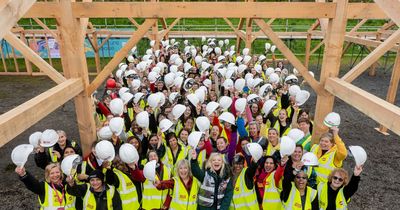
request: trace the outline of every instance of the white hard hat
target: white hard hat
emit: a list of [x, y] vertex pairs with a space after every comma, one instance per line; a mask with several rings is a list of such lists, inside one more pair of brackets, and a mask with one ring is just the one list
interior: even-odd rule
[[190, 63], [186, 62], [184, 65], [184, 72], [187, 73], [188, 73], [191, 68], [193, 68], [193, 67]]
[[55, 130], [51, 129], [46, 129], [42, 134], [40, 138], [40, 146], [45, 147], [51, 147], [57, 143], [59, 138], [59, 136], [57, 132]]
[[138, 104], [140, 100], [141, 100], [144, 95], [144, 93], [140, 92], [139, 92], [135, 94], [134, 97], [133, 102], [136, 104]]
[[120, 117], [115, 117], [111, 119], [109, 123], [109, 126], [111, 130], [114, 134], [118, 136], [122, 133], [124, 126], [124, 119]]
[[185, 81], [183, 86], [184, 90], [188, 91], [191, 90], [195, 82], [196, 81], [192, 78], [187, 78]]
[[317, 157], [314, 153], [310, 152], [308, 152], [304, 154], [303, 155], [301, 159], [301, 160], [305, 166], [318, 166], [319, 164], [318, 158]]
[[39, 146], [40, 139], [42, 134], [42, 132], [36, 132], [32, 133], [29, 137], [29, 143], [35, 148]]
[[[128, 67], [128, 65], [124, 63], [118, 68], [121, 69], [123, 71], [125, 71]], [[125, 73], [127, 73], [126, 71]], [[128, 70], [128, 72], [129, 72], [129, 71]]]
[[268, 115], [269, 113], [272, 109], [272, 108], [276, 106], [277, 102], [278, 101], [270, 99], [268, 100], [263, 104], [263, 108], [262, 109], [265, 115]]
[[213, 101], [209, 102], [206, 106], [206, 111], [208, 115], [212, 114], [216, 109], [217, 111], [218, 106], [219, 108], [219, 103]]
[[260, 64], [256, 64], [254, 67], [254, 69], [255, 69], [257, 73], [261, 73], [262, 69], [262, 66]]
[[203, 83], [206, 87], [210, 87], [212, 85], [212, 81], [209, 79], [205, 79], [203, 82]]
[[170, 42], [171, 46], [172, 45], [175, 43], [175, 39], [171, 39]]
[[298, 79], [295, 75], [291, 74], [292, 75], [289, 75], [286, 77], [284, 82], [288, 84], [296, 84], [298, 83]]
[[141, 83], [140, 79], [133, 79], [131, 83], [131, 86], [133, 90], [138, 90], [140, 87]]
[[200, 132], [204, 132], [210, 128], [210, 120], [206, 117], [202, 116], [197, 118], [195, 124], [196, 122], [196, 125]]
[[258, 85], [262, 84], [263, 80], [264, 79], [259, 78], [255, 78], [253, 82], [253, 87], [257, 87]]
[[281, 136], [280, 151], [281, 157], [285, 156], [286, 155], [290, 156], [290, 155], [294, 153], [296, 145], [294, 140], [287, 136], [283, 136], [282, 138]]
[[268, 77], [269, 76], [273, 73], [274, 73], [274, 68], [270, 67], [266, 69], [265, 73]]
[[202, 60], [203, 60], [202, 56], [198, 55], [195, 57], [195, 63], [197, 64], [201, 64]]
[[170, 72], [174, 73], [178, 72], [178, 66], [174, 65], [171, 65], [169, 69], [170, 71]]
[[231, 106], [232, 102], [232, 99], [230, 97], [226, 96], [222, 96], [219, 100], [219, 103], [222, 109], [226, 110], [227, 109]]
[[115, 156], [115, 152], [113, 144], [109, 141], [107, 140], [103, 140], [99, 142], [98, 142], [95, 147], [96, 155], [98, 158], [104, 161], [111, 161], [113, 160]]
[[155, 83], [159, 77], [160, 75], [156, 72], [153, 71], [148, 74], [148, 78], [150, 83]]
[[73, 175], [75, 174], [71, 174], [73, 168], [76, 168], [82, 162], [82, 158], [77, 154], [72, 154], [74, 155], [70, 155], [64, 158], [61, 163], [61, 169], [64, 174], [68, 176]]
[[206, 62], [201, 62], [201, 67], [202, 71], [206, 71], [209, 70], [209, 69], [211, 66], [212, 65]]
[[241, 56], [237, 56], [236, 58], [236, 62], [239, 63], [241, 63], [243, 59], [243, 57]]
[[224, 43], [227, 47], [229, 44], [229, 39], [225, 39], [224, 42]]
[[159, 105], [161, 99], [159, 94], [157, 94], [153, 93], [152, 95], [151, 93], [147, 99], [148, 105], [152, 108], [154, 109], [155, 108]]
[[304, 132], [299, 129], [295, 128], [291, 129], [288, 133], [287, 136], [294, 140], [296, 143], [302, 139], [305, 135]]
[[188, 40], [184, 40], [183, 44], [184, 42], [184, 45], [189, 45], [189, 41]]
[[349, 149], [351, 153], [355, 160], [356, 164], [356, 166], [360, 166], [364, 164], [366, 162], [367, 158], [367, 154], [365, 150], [360, 146], [349, 146]]
[[270, 49], [272, 53], [273, 52], [276, 50], [276, 46], [274, 45], [272, 45]]
[[122, 79], [122, 74], [123, 76], [124, 71], [120, 69], [118, 69], [115, 74], [117, 78]]
[[129, 92], [129, 88], [125, 87], [121, 87], [118, 92], [118, 95], [121, 96], [125, 93], [128, 92]]
[[339, 114], [334, 112], [329, 113], [327, 116], [326, 116], [324, 120], [324, 124], [328, 127], [329, 127], [329, 128], [334, 126], [337, 127], [340, 125], [341, 119]]
[[269, 43], [265, 43], [265, 50], [269, 50], [271, 48], [271, 44]]
[[194, 94], [196, 95], [199, 100], [200, 103], [203, 103], [205, 99], [206, 94], [204, 90], [199, 88], [199, 89], [196, 90]]
[[188, 137], [188, 145], [190, 145], [193, 149], [197, 148], [199, 141], [200, 141], [203, 134], [202, 132], [198, 131], [193, 131], [195, 132], [191, 132]]
[[125, 77], [129, 77], [128, 76], [136, 74], [136, 71], [134, 70], [127, 70], [129, 71], [125, 71]]
[[195, 94], [192, 93], [192, 94], [187, 95], [187, 98], [191, 104], [192, 104], [196, 107], [199, 102], [200, 102], [198, 98]]
[[240, 78], [236, 80], [234, 85], [236, 90], [241, 91], [242, 91], [244, 87], [246, 82], [245, 79], [241, 78]]
[[223, 40], [219, 40], [218, 43], [219, 47], [223, 47], [224, 43], [224, 41]]
[[136, 148], [131, 144], [127, 143], [125, 143], [121, 145], [119, 149], [119, 156], [120, 158], [123, 162], [128, 164], [135, 163], [139, 160], [139, 155]]
[[242, 54], [245, 56], [247, 56], [248, 55], [250, 50], [248, 49], [250, 48], [245, 48], [242, 50]]
[[279, 83], [279, 79], [280, 81], [279, 75], [275, 73], [271, 73], [269, 76], [269, 81], [271, 84], [278, 83]]
[[243, 62], [244, 64], [248, 64], [248, 62], [252, 59], [251, 56], [247, 55], [245, 57], [244, 55]]
[[155, 56], [158, 57], [159, 57], [161, 51], [160, 50], [156, 50], [154, 53]]
[[254, 78], [253, 77], [249, 77], [246, 79], [246, 83], [247, 87], [252, 88], [254, 87], [253, 83], [254, 85]]
[[153, 160], [147, 163], [146, 164], [143, 169], [143, 175], [146, 176], [144, 177], [150, 181], [155, 181], [156, 177], [156, 169], [157, 161], [155, 160]]
[[299, 71], [295, 68], [292, 69], [293, 74], [298, 75], [299, 75]]
[[202, 42], [205, 42], [206, 41], [206, 37], [204, 36], [201, 37]]
[[13, 163], [18, 166], [24, 166], [24, 165], [27, 161], [30, 154], [33, 152], [34, 146], [30, 144], [21, 144], [14, 148], [11, 154], [11, 158]]
[[234, 87], [234, 83], [233, 83], [232, 79], [226, 79], [223, 84], [223, 85], [226, 89], [230, 89], [230, 88]]
[[254, 161], [257, 162], [263, 155], [263, 150], [260, 144], [256, 143], [249, 143], [247, 144], [246, 145], [247, 149], [251, 156], [252, 156]]
[[101, 140], [110, 140], [113, 134], [113, 133], [109, 126], [105, 126], [101, 128], [98, 132], [98, 138]]
[[241, 115], [244, 112], [246, 107], [247, 101], [245, 98], [240, 98], [236, 100], [235, 103], [235, 108]]
[[314, 73], [315, 72], [309, 71], [309, 73], [313, 78], [315, 76]]
[[264, 84], [264, 85], [260, 87], [258, 94], [260, 97], [265, 98], [263, 97], [267, 96], [267, 94], [273, 90], [273, 88], [271, 84]]
[[176, 77], [174, 83], [174, 84], [177, 88], [181, 88], [181, 87], [183, 83], [184, 78], [182, 77]]
[[127, 58], [128, 62], [133, 63], [135, 59], [134, 58], [132, 55], [129, 55]]
[[138, 125], [138, 126], [142, 128], [146, 128], [146, 130], [149, 126], [149, 113], [148, 115], [147, 111], [143, 111], [139, 113], [138, 113], [135, 118]]
[[302, 91], [301, 90], [299, 86], [297, 85], [292, 85], [290, 86], [288, 92], [289, 90], [289, 95], [294, 96], [296, 96], [298, 92]]
[[220, 57], [219, 55], [217, 61], [219, 62], [223, 62], [221, 61], [225, 60], [225, 56], [224, 55], [220, 55]]
[[296, 100], [296, 104], [299, 106], [303, 105], [308, 99], [310, 97], [310, 93], [309, 92], [305, 90], [303, 90], [299, 91], [296, 95], [295, 100]]
[[173, 123], [168, 119], [164, 119], [160, 121], [159, 125], [161, 132], [165, 132], [169, 130], [173, 125]]
[[116, 99], [111, 100], [110, 105], [110, 111], [111, 111], [113, 115], [115, 115], [119, 116], [123, 114], [124, 104], [123, 100], [119, 98], [114, 98]]
[[215, 47], [215, 49], [214, 50], [216, 55], [218, 56], [222, 54], [222, 51], [220, 47]]
[[246, 81], [246, 83], [249, 78], [254, 78], [254, 75], [250, 73], [248, 73], [244, 76], [246, 77], [244, 78]]
[[186, 108], [187, 107], [181, 104], [177, 104], [173, 107], [172, 112], [173, 115], [175, 120], [176, 120], [181, 117], [184, 112], [185, 112]]
[[249, 96], [248, 94], [247, 101], [249, 104], [256, 103], [261, 99], [260, 96], [259, 96], [256, 94], [250, 94]]
[[158, 94], [160, 99], [160, 103], [159, 101], [160, 106], [163, 106], [165, 104], [166, 100], [165, 96], [163, 92], [158, 92], [155, 94]]
[[179, 57], [175, 59], [174, 64], [178, 66], [178, 67], [182, 65], [183, 64], [183, 60]]
[[179, 99], [178, 98], [176, 98], [180, 96], [179, 92], [172, 92], [169, 96], [169, 102], [172, 104], [176, 102], [177, 100], [175, 99]]
[[233, 67], [228, 67], [228, 68], [225, 74], [225, 78], [228, 79], [232, 79], [232, 77], [236, 77], [237, 67], [235, 66], [231, 66]]
[[223, 68], [224, 67], [223, 63], [217, 62], [219, 63], [214, 64], [213, 69], [215, 70], [213, 71], [217, 71], [219, 68]]
[[154, 66], [151, 70], [151, 72], [154, 72], [158, 74], [158, 76], [161, 72], [161, 68], [157, 66]]
[[227, 122], [233, 125], [235, 125], [235, 118], [233, 114], [229, 112], [225, 112], [223, 113], [217, 118], [221, 121]]
[[124, 92], [126, 93], [122, 94], [121, 98], [124, 104], [130, 103], [128, 102], [131, 101], [134, 96], [129, 92]]
[[264, 55], [260, 55], [258, 59], [260, 63], [263, 63], [264, 60], [266, 60], [266, 56]]

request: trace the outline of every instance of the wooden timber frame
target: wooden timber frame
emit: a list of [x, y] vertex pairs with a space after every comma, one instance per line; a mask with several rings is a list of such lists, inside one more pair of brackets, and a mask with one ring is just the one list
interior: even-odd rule
[[[313, 142], [318, 141], [320, 135], [328, 129], [322, 123], [324, 116], [333, 110], [334, 100], [337, 97], [348, 103], [396, 134], [400, 134], [400, 108], [393, 104], [400, 76], [400, 52], [398, 43], [400, 39], [400, 30], [395, 30], [389, 33], [385, 31], [394, 25], [400, 26], [400, 2], [396, 0], [375, 0], [375, 3], [348, 3], [348, 0], [335, 0], [331, 3], [320, 0], [316, 2], [257, 2], [250, 0], [243, 2], [161, 2], [157, 1], [143, 2], [101, 2], [61, 0], [54, 2], [36, 2], [33, 0], [0, 0], [0, 27], [0, 39], [4, 39], [16, 49], [22, 53], [27, 62], [31, 62], [58, 84], [56, 86], [0, 116], [0, 147], [5, 144], [69, 100], [74, 99], [81, 142], [85, 156], [90, 152], [90, 144], [96, 140], [95, 125], [93, 117], [94, 110], [92, 104], [91, 95], [126, 56], [130, 50], [134, 46], [145, 36], [154, 38], [158, 43], [163, 37], [168, 37], [173, 26], [182, 18], [221, 18], [226, 21], [239, 41], [244, 40], [247, 47], [259, 36], [265, 36], [273, 42], [279, 50], [300, 73], [317, 95], [315, 118], [316, 124]], [[90, 83], [84, 49], [84, 40], [87, 35], [93, 47], [98, 50], [105, 43], [97, 44], [96, 35], [102, 32], [93, 29], [88, 18], [129, 18], [137, 29], [131, 33], [128, 41], [103, 68], [97, 68], [97, 77]], [[51, 36], [57, 39], [60, 45], [61, 60], [64, 74], [61, 74], [26, 45], [24, 37], [15, 35], [11, 30], [20, 18], [32, 18]], [[394, 67], [386, 101], [379, 98], [351, 84], [351, 82], [373, 65], [387, 51], [398, 52]], [[300, 61], [282, 40], [278, 32], [274, 32], [270, 25], [276, 18], [316, 19], [316, 21], [304, 35], [307, 39], [305, 63]], [[371, 53], [341, 78], [338, 77], [344, 41], [365, 45], [371, 48]], [[378, 35], [375, 31], [376, 40], [366, 40], [358, 30], [368, 19], [391, 19], [391, 26], [383, 26]], [[321, 75], [319, 79], [312, 77], [308, 72], [308, 57], [324, 44], [324, 49]], [[38, 18], [56, 18], [58, 31], [50, 30]], [[362, 20], [350, 32], [346, 32], [347, 19], [358, 19]], [[315, 48], [311, 50], [311, 40], [316, 33], [323, 37], [323, 41]], [[228, 18], [240, 18], [239, 26], [235, 27]], [[170, 26], [166, 25], [165, 18], [177, 18]], [[260, 27], [260, 31], [252, 32], [253, 22]], [[158, 20], [162, 20], [163, 30], [156, 29]], [[144, 22], [140, 25], [133, 18], [145, 18]], [[321, 31], [315, 31], [319, 26]], [[25, 35], [28, 30], [22, 30]], [[241, 30], [245, 25], [245, 31]]]

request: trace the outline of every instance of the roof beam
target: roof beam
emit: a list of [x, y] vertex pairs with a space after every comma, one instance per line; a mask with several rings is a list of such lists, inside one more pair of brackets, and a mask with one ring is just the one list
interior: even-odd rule
[[0, 29], [1, 27], [0, 34], [0, 41], [4, 36], [18, 21], [29, 9], [33, 4], [34, 4], [35, 0], [12, 0], [14, 1], [2, 0], [0, 6]]
[[[345, 41], [355, 43], [361, 45], [373, 47], [378, 47], [378, 46], [383, 43], [380, 41], [365, 39], [353, 36], [346, 35], [345, 37]], [[398, 44], [396, 44], [389, 50], [396, 53], [399, 48], [400, 50], [400, 48]]]
[[374, 0], [378, 7], [382, 9], [386, 15], [390, 18], [400, 27], [400, 1], [398, 0]]

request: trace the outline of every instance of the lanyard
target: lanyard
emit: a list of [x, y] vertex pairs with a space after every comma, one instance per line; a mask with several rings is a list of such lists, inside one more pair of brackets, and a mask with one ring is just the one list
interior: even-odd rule
[[64, 197], [64, 192], [65, 194], [63, 186], [62, 188], [62, 192], [61, 197], [59, 196], [58, 191], [54, 186], [53, 182], [51, 185], [53, 189], [55, 192], [57, 199], [60, 204], [61, 205], [62, 205]]

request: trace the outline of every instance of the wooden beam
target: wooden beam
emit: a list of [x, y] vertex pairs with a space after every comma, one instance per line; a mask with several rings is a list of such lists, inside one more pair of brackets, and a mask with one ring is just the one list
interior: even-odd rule
[[383, 55], [395, 45], [400, 39], [400, 29], [399, 29], [374, 50], [359, 63], [343, 76], [342, 79], [346, 81], [347, 82], [351, 82], [364, 72], [365, 70], [378, 60]]
[[[320, 18], [318, 19], [320, 24], [319, 23], [322, 32], [324, 33], [322, 34], [326, 34], [327, 29], [328, 25], [328, 23], [329, 19], [327, 18]], [[327, 1], [323, 0], [315, 0], [315, 2], [325, 3]]]
[[137, 23], [132, 17], [128, 17], [128, 20], [137, 28], [141, 25]]
[[252, 43], [253, 39], [252, 38], [252, 29], [253, 31], [252, 25], [253, 21], [252, 23], [252, 18], [246, 18], [246, 32], [245, 47], [249, 49], [251, 53]]
[[102, 42], [99, 46], [98, 49], [101, 49], [111, 37], [112, 34], [108, 34], [107, 36]]
[[[366, 46], [375, 47], [375, 48], [381, 45], [384, 42], [382, 42], [378, 40], [380, 39], [374, 40], [365, 39], [353, 36], [345, 35], [345, 41], [355, 43], [357, 44]], [[396, 44], [388, 51], [397, 52], [398, 49], [400, 49], [400, 45]]]
[[[339, 74], [340, 68], [342, 51], [344, 40], [344, 36], [346, 32], [347, 16], [347, 12], [348, 0], [336, 0], [337, 5], [336, 10], [336, 18], [330, 19], [328, 23], [324, 41], [325, 46], [324, 50], [324, 54], [321, 67], [320, 84], [324, 85], [328, 78], [335, 77]], [[328, 113], [332, 112], [335, 97], [324, 90], [326, 92], [318, 93], [317, 98], [315, 113], [315, 125], [313, 129], [312, 144], [315, 144], [319, 142], [319, 138], [323, 133], [327, 131], [327, 127], [323, 123], [324, 118]]]
[[363, 90], [353, 85], [338, 78], [330, 78], [326, 80], [325, 88], [331, 93], [362, 112], [363, 113], [385, 126], [400, 136], [400, 108], [386, 101]]
[[58, 41], [58, 36], [54, 30], [50, 30], [47, 26], [47, 25], [42, 22], [39, 18], [32, 18], [37, 24], [43, 28], [46, 32], [50, 34]]
[[176, 18], [166, 29], [161, 32], [160, 33], [160, 38], [164, 38], [171, 30], [180, 20], [182, 18]]
[[19, 51], [20, 51], [22, 55], [36, 65], [39, 69], [45, 73], [54, 81], [58, 84], [62, 83], [62, 82], [66, 81], [66, 78], [45, 61], [28, 46], [12, 33], [8, 32], [5, 36], [4, 38], [14, 47]]
[[323, 90], [318, 81], [316, 81], [314, 77], [313, 77], [309, 74], [308, 70], [301, 62], [285, 44], [273, 31], [271, 27], [266, 24], [264, 20], [259, 19], [255, 19], [253, 20], [260, 28], [270, 39], [277, 47], [280, 51], [290, 62], [301, 74], [304, 78], [314, 90], [314, 91], [318, 93], [322, 91], [324, 91]]
[[247, 39], [245, 37], [245, 36], [242, 31], [239, 31], [241, 30], [236, 28], [236, 26], [235, 28], [229, 19], [225, 18], [223, 18], [226, 23], [228, 24], [238, 37], [239, 37], [243, 40]]
[[310, 33], [316, 29], [320, 24], [319, 20], [317, 19], [310, 27], [307, 31], [309, 33]]
[[87, 90], [89, 95], [93, 93], [110, 74], [115, 68], [118, 64], [140, 40], [143, 36], [155, 22], [157, 20], [155, 19], [146, 19], [145, 21], [138, 29], [121, 49], [116, 53], [112, 59], [104, 68], [93, 81], [90, 85]]
[[65, 103], [84, 90], [83, 83], [81, 79], [69, 79], [62, 83], [41, 94], [30, 100], [7, 112], [1, 115], [0, 116], [0, 134], [2, 137], [0, 141], [0, 148], [7, 143], [27, 129], [52, 112], [57, 108]]
[[310, 55], [314, 54], [324, 43], [324, 40], [321, 40], [321, 42], [311, 50]]
[[374, 0], [377, 5], [383, 10], [386, 15], [400, 27], [400, 1], [398, 0]]
[[18, 21], [29, 9], [35, 2], [35, 0], [21, 0], [5, 1], [3, 0], [0, 9], [0, 29], [1, 27], [0, 34], [0, 41], [4, 36]]
[[[25, 56], [24, 58], [25, 66], [28, 74], [31, 75], [32, 73], [32, 66], [30, 61]], [[22, 33], [24, 32], [20, 33], [20, 37], [21, 41], [25, 44], [28, 44], [24, 33]], [[34, 54], [36, 54], [35, 52]]]
[[384, 24], [378, 31], [378, 33], [381, 33], [387, 30], [396, 25], [396, 23], [394, 23], [391, 19], [390, 21]]
[[347, 19], [386, 19], [389, 17], [374, 3], [349, 3], [347, 9]]
[[6, 73], [8, 71], [7, 66], [5, 59], [5, 57], [3, 53], [3, 51], [0, 43], [0, 53], [1, 57], [4, 70]]
[[369, 20], [365, 18], [366, 19], [363, 19], [352, 28], [348, 34], [352, 34], [354, 33], [363, 25]]
[[311, 34], [308, 34], [307, 36], [306, 43], [306, 47], [305, 45], [306, 50], [305, 51], [305, 55], [304, 66], [308, 69], [310, 57], [311, 53], [310, 55], [311, 41]]

